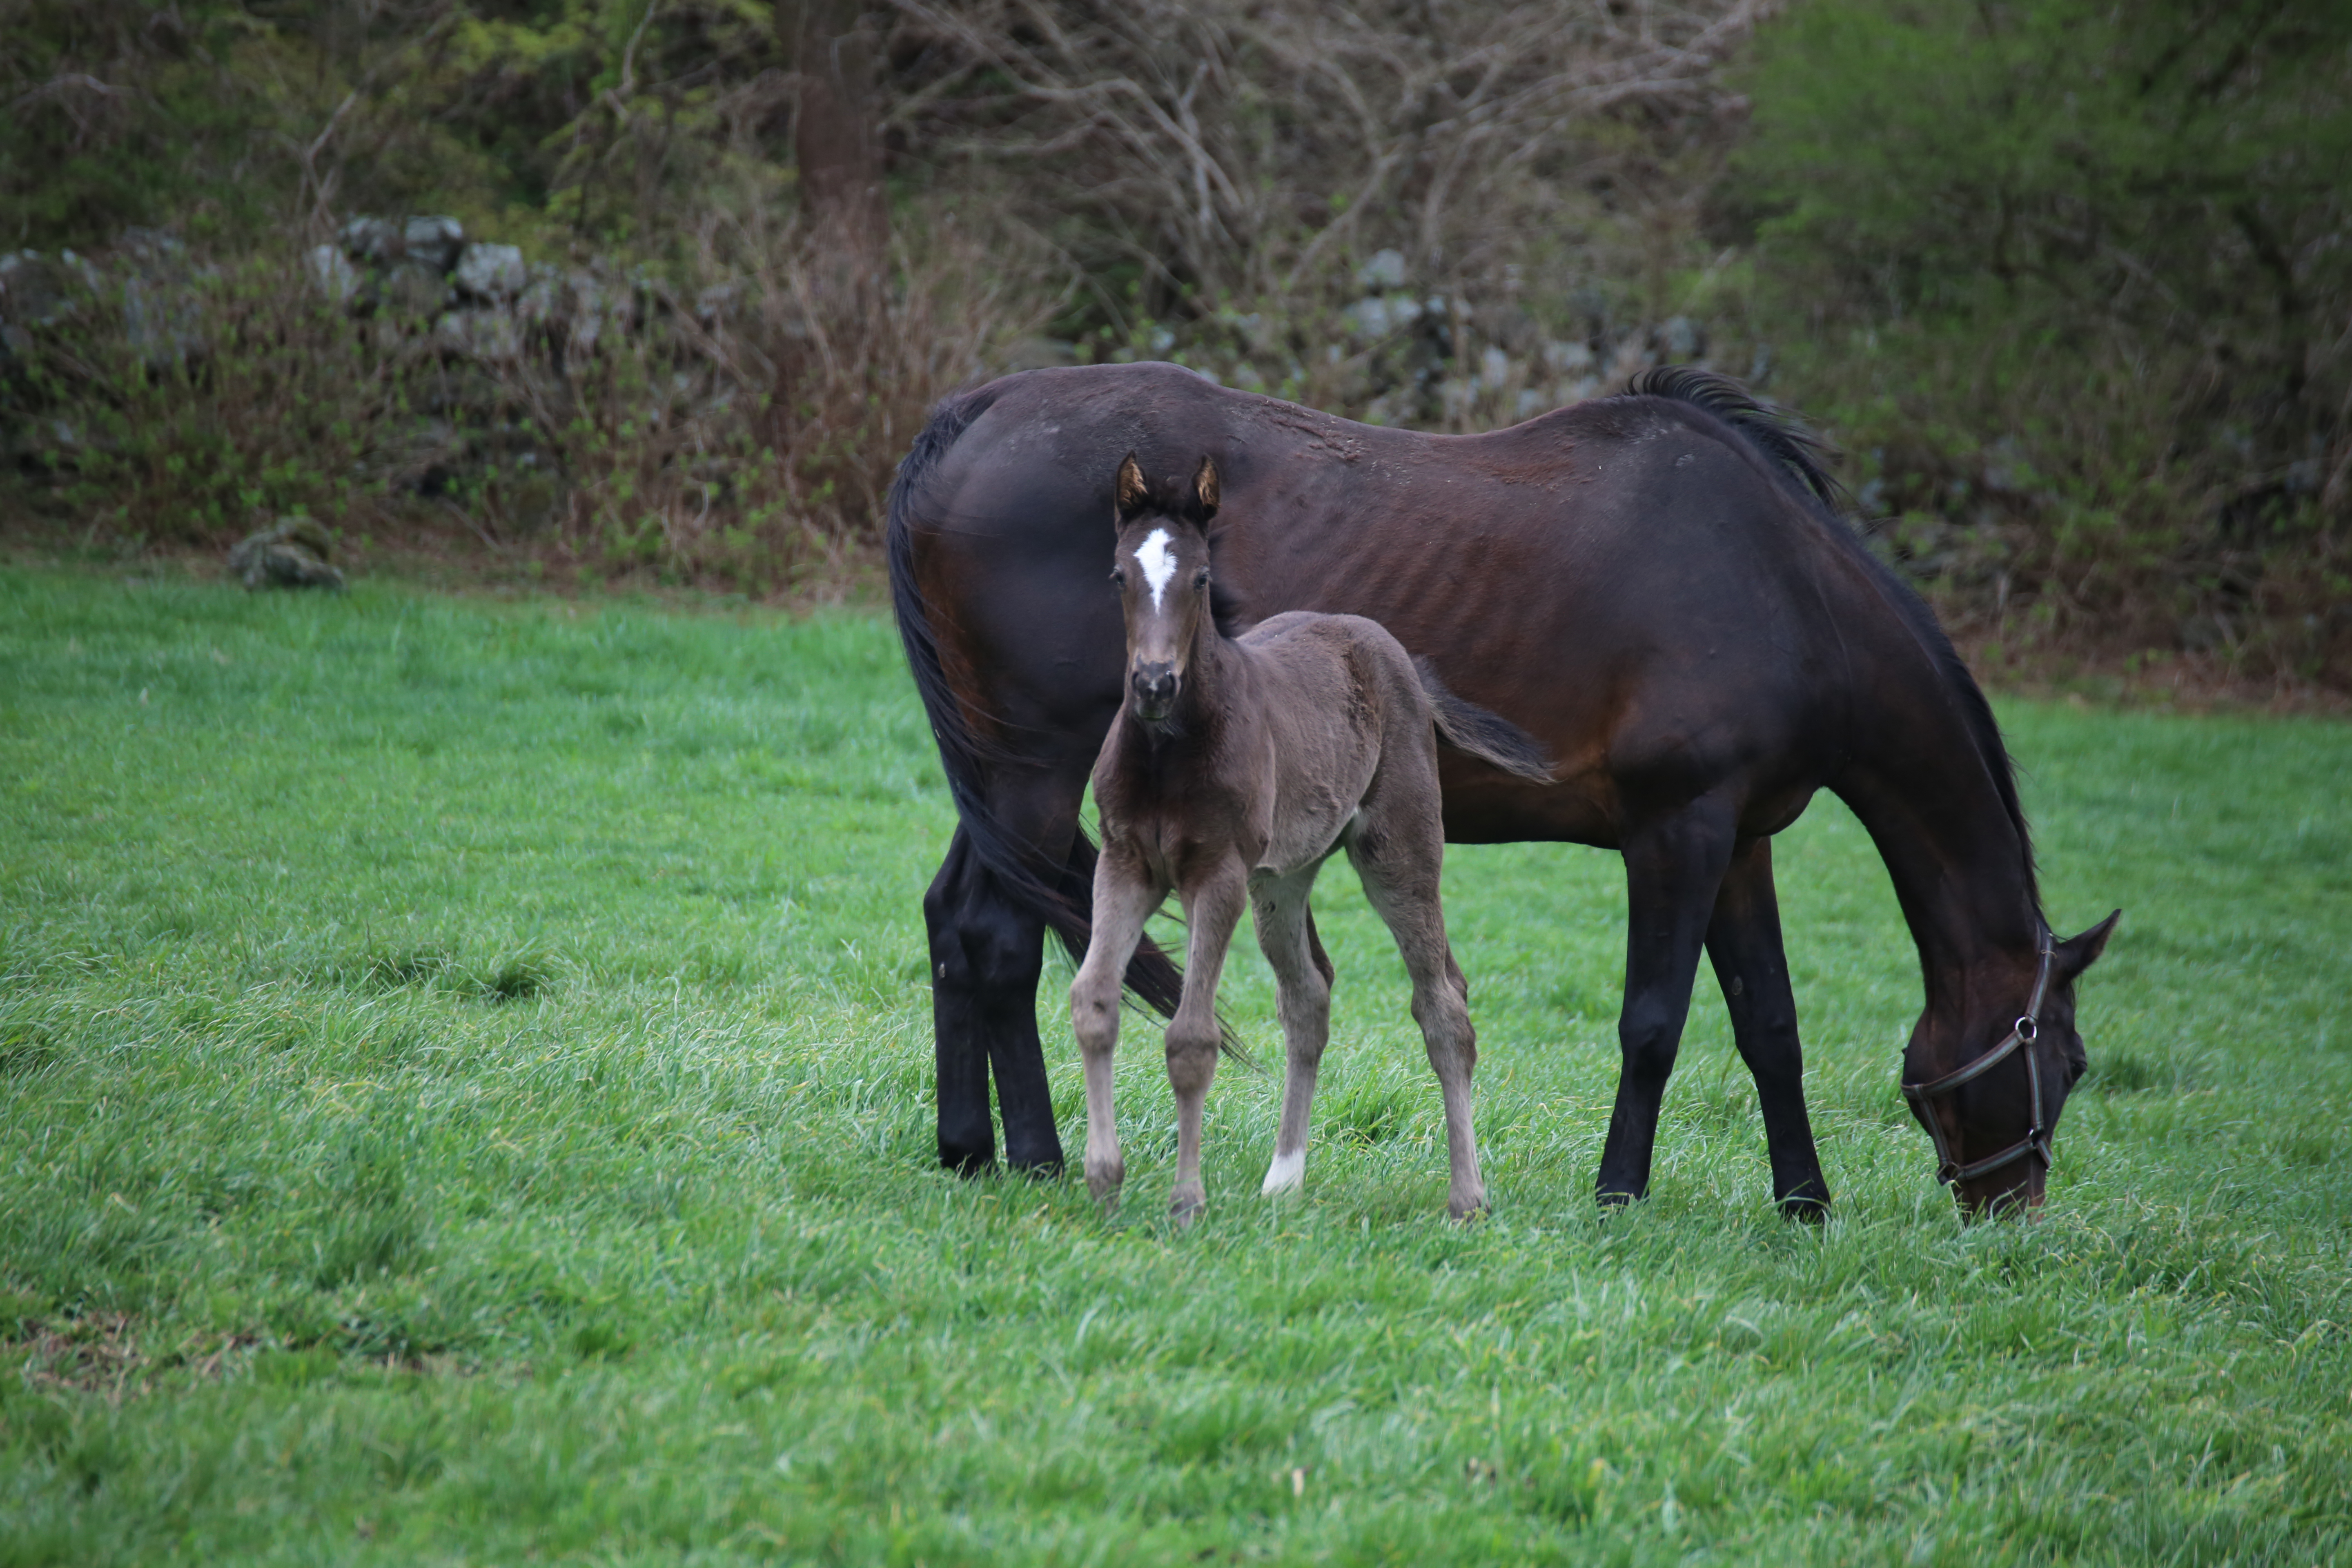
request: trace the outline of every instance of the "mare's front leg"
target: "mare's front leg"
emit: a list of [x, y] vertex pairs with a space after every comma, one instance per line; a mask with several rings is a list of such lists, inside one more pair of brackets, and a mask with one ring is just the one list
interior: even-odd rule
[[1189, 929], [1188, 956], [1180, 1005], [1166, 1032], [1167, 1068], [1178, 1109], [1179, 1152], [1177, 1177], [1169, 1211], [1180, 1225], [1189, 1225], [1203, 1209], [1206, 1196], [1200, 1171], [1201, 1131], [1205, 1097], [1215, 1072], [1223, 1034], [1215, 1010], [1216, 990], [1232, 934], [1247, 902], [1246, 872], [1239, 858], [1228, 857], [1188, 889], [1180, 889]]
[[1731, 813], [1706, 798], [1673, 814], [1639, 826], [1625, 836], [1622, 847], [1629, 892], [1626, 982], [1619, 1027], [1623, 1065], [1595, 1186], [1603, 1205], [1621, 1205], [1647, 1194], [1662, 1098], [1678, 1052], [1699, 954], [1735, 841]]
[[1830, 1205], [1829, 1190], [1818, 1160], [1803, 1095], [1801, 1050], [1778, 914], [1769, 837], [1745, 840], [1736, 847], [1717, 896], [1706, 942], [1732, 1020], [1736, 1045], [1756, 1083], [1768, 1143], [1775, 1197], [1782, 1215], [1793, 1218], [1821, 1219]]
[[1317, 867], [1265, 882], [1253, 889], [1252, 900], [1258, 941], [1277, 982], [1277, 1009], [1286, 1044], [1286, 1082], [1276, 1149], [1261, 1194], [1272, 1196], [1301, 1188], [1311, 1111], [1321, 1056], [1328, 1042], [1332, 971], [1313, 933], [1308, 903]]
[[1087, 952], [1070, 989], [1071, 1015], [1084, 1068], [1087, 1126], [1084, 1169], [1089, 1191], [1106, 1204], [1115, 1201], [1125, 1174], [1116, 1127], [1113, 1079], [1124, 973], [1139, 942], [1149, 917], [1165, 896], [1166, 888], [1156, 880], [1127, 844], [1115, 839], [1107, 844], [1097, 865], [1093, 886], [1094, 922]]

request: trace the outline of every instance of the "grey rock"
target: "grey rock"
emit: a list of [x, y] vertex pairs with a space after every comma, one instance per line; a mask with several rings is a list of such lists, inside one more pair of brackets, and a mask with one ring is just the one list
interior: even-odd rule
[[464, 230], [457, 218], [446, 216], [418, 216], [408, 219], [403, 230], [404, 249], [407, 259], [446, 277], [455, 266], [465, 245]]
[[183, 242], [166, 231], [133, 226], [123, 230], [116, 248], [117, 257], [135, 269], [152, 278], [184, 276], [186, 249]]
[[498, 308], [446, 312], [435, 324], [435, 343], [444, 351], [490, 363], [509, 363], [520, 358], [523, 340], [521, 326], [511, 312]]
[[541, 263], [530, 269], [530, 280], [516, 302], [515, 312], [520, 321], [530, 325], [541, 325], [561, 319], [569, 314], [569, 300], [564, 277], [558, 268]]
[[1405, 259], [1400, 250], [1385, 248], [1377, 252], [1358, 270], [1357, 280], [1360, 286], [1371, 289], [1399, 289], [1404, 286], [1407, 278]]
[[1546, 366], [1556, 372], [1570, 374], [1580, 374], [1590, 371], [1595, 363], [1593, 353], [1586, 342], [1573, 341], [1554, 341], [1546, 344], [1541, 352]]
[[28, 249], [0, 257], [0, 319], [18, 328], [34, 329], [45, 327], [70, 314], [74, 309], [73, 273], [67, 265]]
[[341, 233], [341, 245], [349, 259], [374, 266], [382, 266], [398, 258], [403, 249], [402, 231], [399, 226], [385, 219], [362, 216], [349, 219]]
[[332, 542], [325, 529], [313, 519], [291, 515], [240, 542], [229, 553], [226, 563], [250, 591], [265, 588], [326, 588], [339, 591], [347, 586], [342, 574], [331, 563]]
[[152, 370], [181, 363], [202, 353], [205, 346], [202, 327], [203, 301], [194, 286], [184, 243], [164, 231], [132, 226], [124, 230], [111, 258], [119, 281], [126, 336], [143, 363]]
[[340, 304], [348, 303], [359, 291], [361, 281], [359, 274], [342, 250], [333, 244], [320, 244], [308, 252], [307, 265], [315, 284], [331, 301]]
[[160, 283], [133, 276], [123, 280], [123, 319], [127, 339], [144, 364], [153, 369], [182, 363], [203, 353], [205, 345], [202, 329], [202, 307], [198, 297], [184, 284]]
[[460, 292], [478, 300], [501, 301], [519, 297], [530, 283], [530, 275], [520, 247], [509, 245], [477, 242], [466, 247], [455, 268], [455, 280]]
[[1662, 356], [1670, 363], [1690, 361], [1699, 356], [1706, 345], [1703, 329], [1688, 316], [1677, 315], [1667, 320], [1657, 331], [1657, 347]]
[[448, 302], [449, 289], [440, 273], [412, 261], [403, 261], [391, 268], [383, 279], [383, 302], [394, 314], [414, 318], [436, 317]]
[[1343, 314], [1356, 336], [1367, 339], [1378, 338], [1410, 326], [1421, 319], [1425, 308], [1409, 296], [1368, 296], [1349, 306]]

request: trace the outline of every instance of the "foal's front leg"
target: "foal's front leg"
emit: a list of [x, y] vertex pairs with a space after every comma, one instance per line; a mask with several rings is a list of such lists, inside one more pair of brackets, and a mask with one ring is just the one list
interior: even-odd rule
[[1179, 1125], [1178, 1173], [1169, 1211], [1180, 1225], [1189, 1225], [1204, 1207], [1205, 1193], [1200, 1172], [1200, 1146], [1203, 1103], [1215, 1070], [1223, 1037], [1215, 1011], [1215, 997], [1222, 967], [1234, 931], [1247, 902], [1246, 872], [1238, 859], [1227, 859], [1189, 889], [1180, 889], [1190, 934], [1181, 1000], [1165, 1036], [1168, 1073], [1177, 1103]]
[[1084, 1066], [1087, 1127], [1084, 1170], [1091, 1194], [1107, 1203], [1114, 1202], [1124, 1179], [1124, 1164], [1116, 1129], [1113, 1070], [1125, 972], [1140, 941], [1148, 919], [1165, 896], [1166, 888], [1155, 879], [1128, 846], [1114, 840], [1106, 843], [1097, 866], [1093, 892], [1093, 926], [1088, 947], [1070, 990], [1072, 1019]]

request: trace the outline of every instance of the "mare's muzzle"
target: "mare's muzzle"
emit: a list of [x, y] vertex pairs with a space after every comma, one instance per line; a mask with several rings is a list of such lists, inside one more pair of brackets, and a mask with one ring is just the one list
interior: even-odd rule
[[1137, 715], [1149, 722], [1165, 719], [1173, 709], [1179, 688], [1179, 677], [1171, 662], [1139, 663], [1133, 668], [1131, 681]]

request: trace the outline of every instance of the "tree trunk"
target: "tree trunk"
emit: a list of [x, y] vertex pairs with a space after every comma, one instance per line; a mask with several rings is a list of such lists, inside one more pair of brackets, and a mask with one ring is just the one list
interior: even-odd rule
[[876, 112], [874, 28], [858, 0], [780, 0], [774, 14], [782, 45], [799, 80], [799, 102], [794, 122], [795, 149], [802, 209], [819, 248], [835, 253], [846, 277], [871, 279], [878, 268], [887, 232]]

